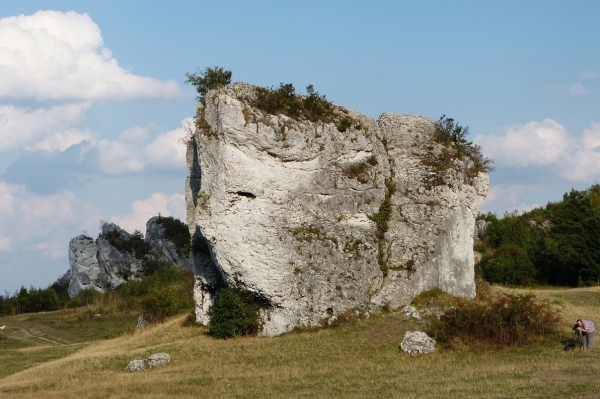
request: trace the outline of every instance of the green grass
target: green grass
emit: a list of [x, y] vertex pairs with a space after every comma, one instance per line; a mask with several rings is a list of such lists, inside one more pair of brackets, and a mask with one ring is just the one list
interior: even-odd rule
[[[562, 352], [562, 339], [571, 335], [570, 327], [576, 318], [588, 318], [600, 324], [600, 311], [595, 301], [600, 300], [600, 288], [570, 289], [535, 289], [538, 298], [554, 301], [565, 322], [558, 335], [551, 340], [522, 347], [510, 347], [499, 350], [465, 346], [442, 349], [431, 355], [412, 358], [396, 350], [406, 330], [424, 329], [419, 322], [403, 319], [399, 313], [378, 314], [366, 320], [346, 323], [337, 328], [295, 332], [272, 339], [249, 337], [221, 340], [211, 338], [204, 327], [183, 327], [186, 316], [178, 316], [140, 333], [126, 334], [116, 339], [96, 341], [63, 358], [48, 361], [0, 380], [0, 398], [73, 398], [90, 397], [165, 398], [176, 397], [237, 398], [424, 398], [563, 398], [573, 394], [581, 394], [591, 397], [600, 397], [600, 348], [586, 352]], [[170, 364], [152, 371], [134, 374], [123, 373], [123, 368], [131, 359], [142, 358], [159, 351], [166, 351], [173, 357]], [[444, 299], [433, 292], [420, 299], [426, 302]], [[0, 364], [6, 364], [4, 352], [0, 352]], [[29, 350], [22, 347], [11, 351]], [[511, 290], [521, 294], [526, 290]], [[91, 319], [85, 327], [93, 326]], [[1, 325], [10, 318], [2, 318]]]
[[6, 325], [5, 329], [0, 331], [0, 378], [7, 376], [43, 362], [64, 357], [75, 352], [93, 341], [115, 338], [134, 328], [138, 315], [119, 313], [96, 317], [88, 307], [82, 308], [72, 309], [41, 313], [32, 313], [13, 316], [0, 317], [0, 325]]

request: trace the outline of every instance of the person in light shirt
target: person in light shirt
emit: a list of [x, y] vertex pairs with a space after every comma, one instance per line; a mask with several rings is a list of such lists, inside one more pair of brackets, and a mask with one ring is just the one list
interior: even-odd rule
[[584, 348], [592, 349], [594, 343], [595, 333], [595, 326], [592, 321], [586, 320], [578, 319], [572, 330], [578, 330], [582, 333], [583, 344]]

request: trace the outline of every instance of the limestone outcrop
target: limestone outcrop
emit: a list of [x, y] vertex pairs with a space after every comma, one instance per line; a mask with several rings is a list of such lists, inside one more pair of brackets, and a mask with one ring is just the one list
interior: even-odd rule
[[[164, 221], [165, 217], [156, 216], [149, 219], [146, 224], [146, 230], [145, 241], [151, 246], [153, 256], [161, 260], [169, 262], [180, 266], [184, 268], [189, 268], [189, 250], [182, 250], [181, 246], [178, 247], [175, 242], [168, 238], [165, 225], [160, 220]], [[185, 240], [189, 243], [189, 236], [186, 236]]]
[[443, 146], [432, 140], [436, 124], [426, 117], [384, 113], [376, 120], [343, 107], [334, 106], [333, 121], [329, 123], [269, 114], [251, 105], [256, 88], [243, 83], [236, 83], [229, 87], [209, 92], [198, 115], [202, 118], [188, 144], [186, 196], [188, 224], [192, 238], [191, 263], [195, 277], [196, 321], [205, 324], [209, 321], [207, 311], [221, 288], [227, 285], [252, 291], [263, 302], [261, 335], [280, 335], [298, 326], [321, 326], [341, 315], [364, 314], [384, 308], [397, 309], [409, 303], [420, 292], [438, 287], [451, 294], [466, 297], [475, 296], [473, 245], [475, 218], [487, 193], [489, 178], [485, 172], [469, 173], [469, 158], [448, 160]]
[[131, 253], [120, 251], [113, 245], [106, 236], [112, 234], [118, 235], [126, 239], [130, 239], [131, 235], [113, 223], [105, 223], [97, 240], [84, 235], [73, 238], [69, 245], [69, 258], [71, 277], [69, 285], [69, 296], [73, 297], [78, 295], [81, 290], [92, 288], [102, 292], [109, 288], [114, 288], [122, 284], [131, 278], [142, 275], [142, 260], [137, 258]]
[[70, 297], [76, 297], [82, 290], [90, 288], [103, 292], [107, 289], [116, 287], [131, 279], [141, 278], [144, 274], [144, 260], [152, 260], [171, 263], [189, 269], [189, 258], [183, 256], [184, 250], [169, 239], [164, 223], [165, 219], [172, 222], [172, 218], [163, 218], [159, 216], [149, 219], [146, 225], [146, 235], [144, 239], [139, 231], [131, 234], [112, 223], [104, 223], [97, 239], [82, 235], [76, 237], [71, 240], [69, 246], [69, 259], [70, 269], [65, 276], [61, 277], [61, 281], [68, 278], [68, 291]]

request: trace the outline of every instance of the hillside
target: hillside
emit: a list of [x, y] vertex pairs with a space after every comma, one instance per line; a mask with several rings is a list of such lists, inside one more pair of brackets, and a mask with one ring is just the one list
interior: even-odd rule
[[[205, 327], [182, 327], [187, 316], [179, 316], [141, 333], [65, 348], [51, 343], [27, 344], [0, 352], [0, 370], [7, 375], [6, 367], [12, 360], [36, 352], [40, 357], [32, 356], [33, 361], [43, 361], [43, 355], [55, 358], [0, 380], [0, 395], [4, 398], [82, 398], [126, 397], [131, 398], [201, 397], [213, 398], [237, 397], [252, 398], [276, 397], [417, 398], [427, 397], [472, 398], [565, 398], [575, 393], [590, 396], [600, 395], [600, 382], [597, 377], [600, 370], [597, 351], [561, 353], [561, 340], [571, 336], [570, 323], [578, 316], [600, 321], [600, 287], [573, 289], [544, 289], [535, 291], [539, 298], [547, 299], [558, 305], [565, 322], [560, 337], [541, 346], [489, 351], [475, 348], [455, 347], [441, 350], [430, 356], [411, 358], [396, 351], [404, 331], [415, 328], [417, 322], [403, 320], [398, 313], [387, 313], [336, 328], [293, 333], [273, 339], [255, 338], [241, 338], [230, 340], [216, 340], [207, 336]], [[173, 358], [172, 363], [162, 368], [138, 374], [123, 373], [122, 369], [131, 359], [144, 357], [158, 351], [169, 352]], [[38, 317], [38, 323], [57, 323], [65, 314], [60, 312], [19, 316]], [[3, 317], [0, 323], [11, 327], [12, 334], [31, 320], [15, 317]], [[47, 332], [46, 338], [56, 340], [54, 333]], [[125, 325], [132, 326], [133, 320], [123, 320]], [[0, 337], [6, 337], [7, 330], [0, 332]]]

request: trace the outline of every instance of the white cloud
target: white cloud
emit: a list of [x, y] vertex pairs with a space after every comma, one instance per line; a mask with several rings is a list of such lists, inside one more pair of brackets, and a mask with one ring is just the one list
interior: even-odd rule
[[40, 11], [32, 15], [22, 15], [0, 19], [0, 97], [19, 99], [34, 99], [40, 101], [56, 99], [102, 99], [125, 100], [139, 98], [172, 98], [181, 96], [182, 92], [177, 83], [173, 81], [162, 82], [148, 77], [137, 76], [122, 68], [104, 45], [100, 29], [87, 14], [79, 14], [75, 12]]
[[584, 95], [588, 93], [588, 91], [586, 87], [580, 83], [576, 83], [576, 84], [571, 85], [567, 90], [569, 94], [578, 95]]
[[526, 124], [509, 128], [505, 135], [477, 136], [474, 140], [476, 144], [481, 145], [486, 155], [495, 160], [498, 165], [521, 168], [531, 166], [551, 166], [561, 178], [572, 181], [591, 182], [600, 180], [600, 123], [591, 123], [589, 128], [585, 129], [580, 138], [571, 137], [559, 123], [549, 119], [540, 122], [533, 121]]
[[100, 140], [96, 148], [98, 152], [101, 172], [108, 174], [120, 174], [139, 173], [144, 171], [145, 165], [142, 159], [142, 152], [139, 147], [131, 143], [123, 143], [116, 141]]
[[600, 123], [592, 123], [589, 129], [585, 129], [582, 135], [581, 139], [572, 155], [563, 161], [562, 176], [568, 180], [585, 181], [600, 180]]
[[[138, 173], [145, 172], [148, 168], [155, 169], [184, 169], [186, 161], [186, 147], [182, 140], [187, 134], [185, 129], [193, 118], [186, 118], [181, 123], [181, 127], [158, 135], [153, 141], [145, 145], [139, 142], [127, 140], [128, 142], [101, 140], [92, 146], [92, 150], [97, 151], [100, 171], [106, 174], [116, 175]], [[144, 135], [145, 128], [137, 126], [127, 130], [121, 135], [122, 140], [124, 135], [126, 139], [137, 136], [139, 137]]]
[[515, 167], [538, 166], [554, 164], [559, 161], [572, 144], [572, 140], [562, 125], [552, 119], [547, 119], [542, 122], [533, 121], [524, 125], [520, 125], [509, 128], [505, 135], [499, 135], [477, 136], [474, 141], [483, 148], [486, 154], [497, 162]]
[[132, 142], [136, 142], [145, 141], [148, 137], [150, 133], [148, 129], [144, 127], [140, 126], [134, 126], [134, 127], [126, 130], [121, 133], [120, 138], [121, 141]]
[[36, 142], [32, 145], [26, 146], [26, 149], [32, 151], [39, 151], [41, 150], [49, 152], [57, 151], [61, 152], [72, 146], [80, 143], [84, 141], [92, 141], [95, 139], [95, 135], [88, 131], [83, 131], [73, 128], [66, 131], [57, 133], [41, 141]]
[[581, 76], [582, 78], [591, 79], [600, 77], [600, 74], [599, 74], [595, 72], [585, 72], [581, 74]]
[[97, 222], [100, 218], [100, 213], [97, 207], [79, 200], [73, 193], [66, 191], [48, 196], [43, 196], [32, 193], [23, 186], [9, 184], [0, 180], [0, 252], [14, 252], [32, 250], [41, 252], [45, 256], [55, 259], [66, 255], [69, 239], [85, 230], [90, 230], [96, 227]]
[[147, 164], [156, 168], [170, 168], [175, 169], [180, 168], [184, 168], [186, 163], [186, 146], [183, 141], [187, 134], [185, 129], [189, 127], [189, 123], [193, 125], [193, 118], [186, 118], [181, 123], [181, 127], [161, 134], [151, 143], [144, 148]]
[[[86, 102], [64, 104], [46, 108], [30, 109], [16, 107], [12, 105], [0, 106], [0, 152], [11, 150], [23, 146], [27, 146], [35, 142], [58, 132], [63, 132], [69, 130], [74, 125], [78, 124], [83, 119], [85, 112], [90, 108], [90, 103]], [[52, 145], [48, 143], [49, 146], [56, 147], [56, 144]], [[69, 135], [72, 141], [73, 135]]]
[[130, 232], [137, 230], [144, 232], [147, 220], [159, 213], [163, 216], [172, 216], [183, 221], [186, 221], [186, 210], [185, 199], [182, 194], [176, 194], [168, 195], [161, 192], [156, 192], [149, 197], [143, 200], [138, 200], [133, 203], [129, 214], [120, 216], [116, 215], [111, 217], [110, 221], [115, 223], [126, 230]]
[[483, 212], [492, 211], [501, 216], [503, 210], [522, 212], [526, 212], [536, 208], [540, 207], [538, 203], [530, 204], [523, 202], [522, 197], [527, 196], [533, 188], [522, 185], [513, 185], [509, 186], [505, 185], [494, 185], [489, 188], [488, 195], [485, 200], [482, 208]]

